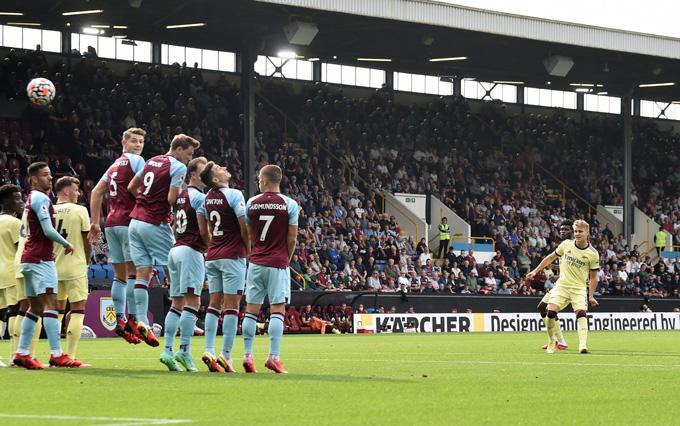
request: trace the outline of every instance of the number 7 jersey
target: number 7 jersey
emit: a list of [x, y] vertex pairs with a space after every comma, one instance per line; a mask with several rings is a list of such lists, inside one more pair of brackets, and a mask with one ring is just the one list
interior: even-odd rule
[[299, 206], [296, 202], [283, 194], [272, 192], [265, 192], [248, 200], [246, 207], [246, 223], [252, 230], [254, 243], [250, 258], [250, 262], [258, 265], [282, 269], [287, 268], [289, 263], [287, 243], [288, 227], [298, 225]]
[[211, 241], [207, 249], [206, 261], [221, 259], [234, 259], [246, 257], [246, 249], [241, 234], [241, 230], [238, 218], [245, 216], [245, 204], [243, 195], [239, 190], [227, 188], [210, 189], [206, 196], [204, 206], [205, 216], [209, 222], [209, 229], [211, 236]]

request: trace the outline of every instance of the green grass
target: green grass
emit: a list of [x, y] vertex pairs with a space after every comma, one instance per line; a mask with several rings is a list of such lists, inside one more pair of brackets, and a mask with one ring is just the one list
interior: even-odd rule
[[[237, 357], [237, 374], [210, 374], [200, 360], [204, 338], [194, 338], [192, 350], [201, 373], [168, 372], [157, 359], [161, 351], [144, 346], [129, 346], [119, 339], [82, 340], [77, 357], [94, 365], [93, 369], [29, 371], [21, 369], [0, 369], [0, 383], [3, 391], [0, 406], [0, 425], [117, 425], [168, 424], [161, 419], [187, 419], [187, 424], [206, 425], [229, 424], [319, 425], [488, 424], [679, 424], [680, 357], [677, 331], [590, 332], [590, 355], [578, 355], [576, 333], [566, 333], [571, 349], [550, 355], [539, 349], [546, 339], [544, 333], [479, 333], [344, 335], [285, 335], [281, 355], [289, 375], [277, 375], [263, 367], [269, 342], [265, 336], [255, 338], [255, 360], [260, 374], [243, 374]], [[37, 357], [46, 363], [47, 341], [40, 341]], [[0, 352], [7, 362], [9, 342], [1, 341]], [[78, 417], [66, 419], [12, 416], [18, 415]], [[234, 352], [240, 355], [243, 345], [238, 335]]]

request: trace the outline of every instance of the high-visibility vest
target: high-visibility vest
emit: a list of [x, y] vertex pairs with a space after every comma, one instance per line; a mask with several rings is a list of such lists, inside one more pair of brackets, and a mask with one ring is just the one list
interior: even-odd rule
[[660, 231], [656, 233], [656, 238], [655, 245], [658, 247], [665, 247], [667, 235], [664, 231]]
[[444, 229], [444, 231], [440, 231], [440, 240], [450, 240], [450, 235], [449, 230], [450, 228], [448, 224], [441, 224], [440, 227]]

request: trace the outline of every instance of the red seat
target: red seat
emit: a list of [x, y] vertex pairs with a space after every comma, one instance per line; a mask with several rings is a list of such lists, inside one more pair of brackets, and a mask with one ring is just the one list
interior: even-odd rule
[[21, 130], [21, 126], [19, 121], [15, 119], [10, 119], [9, 122], [9, 127], [10, 131], [17, 131]]
[[299, 315], [301, 315], [297, 311], [294, 306], [290, 306], [284, 318], [284, 326], [287, 319], [290, 323], [289, 332], [295, 333], [300, 332], [301, 329]]
[[24, 130], [22, 133], [22, 138], [25, 144], [26, 145], [33, 142], [33, 136], [32, 132], [28, 131], [29, 130]]
[[86, 166], [82, 163], [76, 163], [74, 167], [74, 168], [78, 174], [81, 178], [87, 178], [88, 174], [87, 176]]
[[7, 131], [9, 128], [9, 123], [7, 119], [5, 118], [0, 118], [0, 130], [2, 130]]
[[10, 135], [10, 141], [12, 142], [16, 142], [20, 140], [21, 140], [21, 134], [17, 131], [12, 131]]
[[31, 122], [28, 120], [22, 120], [21, 123], [21, 128], [25, 131], [30, 130], [31, 128]]
[[88, 195], [91, 193], [95, 186], [94, 181], [90, 179], [86, 179], [83, 183], [83, 189], [86, 195], [90, 196]]
[[9, 138], [9, 134], [7, 130], [8, 129], [1, 129], [0, 132], [0, 139], [3, 140], [6, 138]]
[[19, 169], [20, 165], [19, 161], [15, 158], [12, 158], [8, 160], [7, 168], [9, 169], [12, 174], [15, 169]]

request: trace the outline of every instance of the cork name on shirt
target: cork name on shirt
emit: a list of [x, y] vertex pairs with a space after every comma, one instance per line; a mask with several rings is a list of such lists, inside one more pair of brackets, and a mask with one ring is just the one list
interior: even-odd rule
[[129, 163], [129, 161], [127, 160], [119, 160], [114, 163], [114, 166], [127, 166]]
[[221, 205], [223, 204], [223, 200], [221, 199], [206, 199], [205, 201], [206, 205]]
[[147, 163], [151, 166], [156, 167], [162, 167], [163, 165], [163, 163], [162, 162], [158, 162], [151, 160]]
[[287, 210], [287, 206], [285, 204], [271, 203], [259, 203], [257, 204], [253, 204], [250, 206], [250, 210], [257, 210], [261, 209], [274, 210]]

